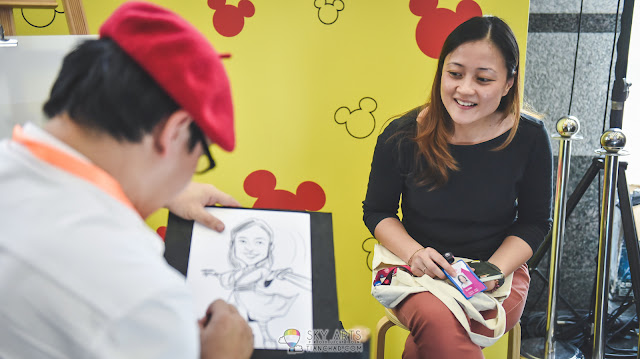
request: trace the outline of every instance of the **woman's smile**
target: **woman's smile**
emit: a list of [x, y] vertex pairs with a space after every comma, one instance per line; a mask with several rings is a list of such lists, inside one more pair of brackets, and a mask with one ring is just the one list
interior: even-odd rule
[[441, 99], [454, 124], [456, 132], [465, 128], [469, 130], [476, 126], [486, 126], [494, 125], [497, 118], [502, 119], [501, 113], [497, 113], [497, 109], [503, 96], [507, 94], [512, 85], [513, 80], [508, 79], [505, 61], [500, 52], [492, 43], [486, 40], [480, 40], [462, 44], [448, 55], [445, 59], [441, 80]]

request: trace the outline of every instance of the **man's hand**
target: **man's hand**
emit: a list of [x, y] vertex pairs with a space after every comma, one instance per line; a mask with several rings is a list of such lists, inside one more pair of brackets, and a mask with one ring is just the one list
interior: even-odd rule
[[201, 343], [201, 359], [217, 358], [224, 359], [249, 359], [253, 351], [254, 342], [252, 330], [247, 323], [244, 318], [240, 316], [236, 308], [222, 300], [215, 300], [208, 308], [204, 317], [198, 321], [200, 329]]
[[239, 207], [241, 204], [229, 195], [219, 190], [214, 185], [195, 182], [191, 182], [184, 190], [168, 203], [166, 207], [172, 212], [185, 219], [194, 220], [216, 231], [221, 232], [225, 229], [224, 224], [218, 219], [207, 212], [204, 207], [218, 204], [231, 207]]

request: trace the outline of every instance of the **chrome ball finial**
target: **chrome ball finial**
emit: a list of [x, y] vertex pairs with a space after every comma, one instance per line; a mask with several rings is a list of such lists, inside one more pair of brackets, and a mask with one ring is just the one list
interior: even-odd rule
[[623, 149], [626, 143], [626, 137], [620, 128], [610, 128], [601, 135], [600, 141], [601, 147], [607, 151], [607, 152], [616, 153]]
[[557, 121], [556, 125], [556, 129], [560, 136], [565, 137], [570, 137], [578, 133], [580, 129], [580, 125], [579, 121], [576, 117], [572, 116], [563, 116]]

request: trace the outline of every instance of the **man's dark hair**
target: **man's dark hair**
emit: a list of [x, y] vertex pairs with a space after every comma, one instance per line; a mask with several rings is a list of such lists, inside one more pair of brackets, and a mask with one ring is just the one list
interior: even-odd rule
[[[44, 105], [43, 110], [48, 118], [67, 113], [72, 120], [85, 128], [107, 133], [119, 141], [139, 142], [145, 134], [150, 133], [155, 126], [165, 120], [180, 107], [144, 70], [113, 41], [107, 38], [103, 39], [85, 41], [65, 57], [59, 74], [51, 90], [50, 97]], [[189, 149], [193, 149], [197, 143], [199, 127], [194, 123], [190, 126], [191, 134]]]

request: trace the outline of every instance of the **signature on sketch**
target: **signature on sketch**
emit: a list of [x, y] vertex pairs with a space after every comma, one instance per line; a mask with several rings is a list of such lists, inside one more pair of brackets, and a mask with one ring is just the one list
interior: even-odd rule
[[279, 287], [277, 291], [273, 289], [275, 282], [284, 281], [307, 291], [311, 291], [311, 280], [303, 275], [296, 274], [293, 268], [289, 267], [272, 270], [273, 262], [274, 234], [272, 229], [265, 221], [255, 218], [249, 218], [231, 229], [231, 238], [228, 256], [232, 269], [225, 272], [219, 272], [214, 269], [202, 269], [202, 275], [217, 277], [223, 287], [232, 291], [228, 301], [236, 306], [241, 314], [245, 316], [250, 323], [255, 322], [260, 330], [265, 348], [273, 348], [277, 347], [277, 341], [271, 334], [268, 328], [269, 321], [275, 318], [285, 316], [298, 296], [294, 287], [287, 293]]

